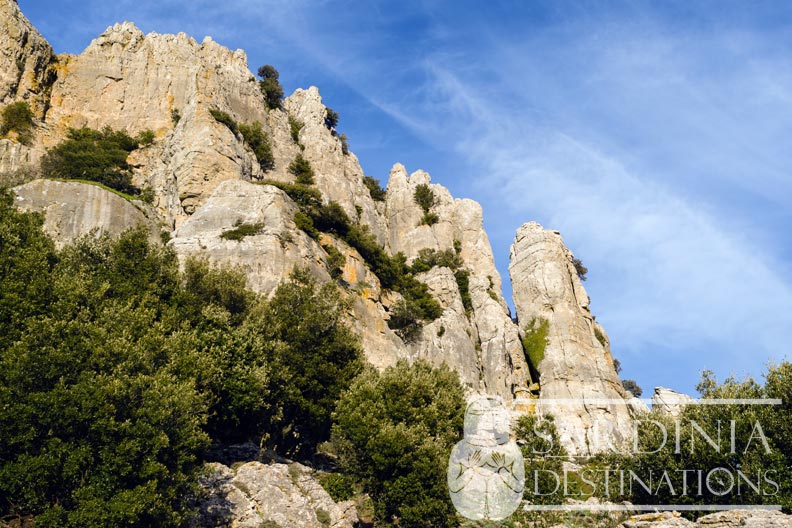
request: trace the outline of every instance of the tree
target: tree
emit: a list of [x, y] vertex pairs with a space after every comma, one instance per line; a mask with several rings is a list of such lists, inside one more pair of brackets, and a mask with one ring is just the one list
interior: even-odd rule
[[19, 142], [26, 145], [30, 144], [32, 139], [33, 121], [33, 114], [27, 102], [17, 102], [4, 107], [0, 116], [1, 121], [0, 126], [0, 136], [6, 136], [10, 131], [15, 131]]
[[280, 414], [273, 416], [269, 431], [268, 444], [285, 454], [305, 456], [313, 454], [318, 443], [325, 441], [330, 437], [331, 417], [336, 407], [336, 402], [362, 368], [362, 361], [358, 338], [343, 322], [345, 306], [335, 285], [330, 283], [320, 287], [307, 269], [298, 269], [293, 273], [289, 282], [280, 286], [262, 313], [261, 325], [268, 338], [277, 343], [270, 360], [270, 392], [281, 407]]
[[258, 70], [258, 75], [261, 79], [259, 86], [262, 93], [263, 93], [265, 102], [270, 109], [276, 109], [281, 107], [284, 94], [283, 89], [279, 81], [279, 73], [275, 67], [271, 65], [263, 65]]
[[641, 388], [634, 380], [626, 379], [622, 381], [622, 387], [629, 392], [634, 396], [638, 398], [644, 393]]
[[339, 119], [339, 114], [332, 109], [328, 107], [326, 110], [325, 121], [325, 125], [329, 130], [334, 131], [338, 123]]
[[581, 260], [575, 257], [573, 260], [573, 265], [575, 269], [577, 274], [581, 281], [585, 281], [587, 277], [586, 277], [588, 270], [583, 264]]
[[312, 185], [314, 182], [314, 173], [309, 161], [304, 158], [302, 154], [298, 154], [289, 166], [288, 171], [296, 177], [294, 181], [298, 184], [307, 185]]
[[274, 157], [272, 151], [271, 144], [267, 133], [263, 131], [261, 123], [255, 121], [252, 125], [243, 124], [238, 126], [239, 130], [244, 139], [245, 143], [252, 149], [260, 166], [264, 172], [274, 169]]
[[414, 191], [414, 200], [421, 208], [425, 214], [430, 212], [430, 210], [435, 204], [435, 196], [428, 184], [419, 184]]
[[343, 395], [334, 414], [332, 442], [344, 471], [357, 477], [374, 500], [377, 519], [384, 524], [397, 517], [399, 527], [444, 527], [457, 526], [453, 507], [450, 503], [446, 481], [446, 471], [450, 449], [461, 437], [464, 406], [463, 389], [456, 374], [445, 367], [435, 368], [422, 361], [411, 364], [402, 361], [380, 373], [372, 368], [366, 369]]
[[384, 201], [386, 196], [386, 191], [382, 188], [379, 180], [371, 176], [364, 176], [363, 181], [365, 186], [368, 188], [371, 198], [376, 201]]
[[124, 193], [136, 195], [141, 191], [131, 183], [131, 168], [127, 161], [129, 154], [139, 146], [138, 140], [131, 137], [124, 131], [115, 131], [106, 126], [101, 132], [89, 128], [69, 129], [65, 140], [56, 146], [48, 150], [42, 161], [42, 171], [45, 176], [66, 179], [81, 179], [97, 182]]

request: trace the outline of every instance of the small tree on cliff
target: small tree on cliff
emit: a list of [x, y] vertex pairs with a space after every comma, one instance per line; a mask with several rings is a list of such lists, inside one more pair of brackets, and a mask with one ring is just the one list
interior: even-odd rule
[[263, 65], [258, 70], [258, 76], [262, 79], [259, 83], [259, 87], [264, 95], [265, 101], [267, 105], [270, 109], [275, 109], [281, 106], [284, 94], [283, 89], [279, 81], [279, 73], [275, 67], [271, 65]]

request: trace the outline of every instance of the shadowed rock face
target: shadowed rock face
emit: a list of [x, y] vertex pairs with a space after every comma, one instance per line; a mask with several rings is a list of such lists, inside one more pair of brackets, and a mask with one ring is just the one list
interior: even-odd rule
[[[617, 444], [630, 438], [632, 409], [628, 403], [631, 399], [622, 387], [615, 369], [604, 330], [595, 323], [589, 309], [589, 298], [581, 283], [572, 261], [573, 255], [565, 246], [559, 233], [543, 229], [538, 223], [530, 222], [519, 228], [510, 252], [510, 274], [513, 286], [514, 301], [523, 334], [529, 321], [543, 319], [549, 322], [548, 342], [543, 358], [536, 367], [539, 372], [541, 389], [538, 411], [543, 414], [554, 414], [563, 444], [572, 454], [587, 454], [610, 449], [606, 442], [611, 441]], [[595, 327], [602, 337], [598, 339]]]

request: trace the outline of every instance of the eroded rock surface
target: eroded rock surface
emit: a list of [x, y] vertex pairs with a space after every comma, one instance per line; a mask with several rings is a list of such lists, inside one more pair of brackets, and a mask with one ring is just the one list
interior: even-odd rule
[[546, 320], [549, 324], [548, 342], [542, 360], [535, 366], [539, 373], [541, 388], [538, 413], [554, 415], [564, 446], [573, 454], [586, 454], [611, 450], [631, 438], [631, 409], [628, 403], [630, 397], [622, 387], [614, 366], [606, 336], [598, 337], [596, 329], [602, 334], [603, 330], [596, 326], [589, 308], [589, 299], [573, 264], [573, 255], [565, 246], [559, 232], [544, 229], [538, 223], [530, 222], [519, 228], [510, 252], [510, 273], [521, 334], [525, 333], [532, 321]]

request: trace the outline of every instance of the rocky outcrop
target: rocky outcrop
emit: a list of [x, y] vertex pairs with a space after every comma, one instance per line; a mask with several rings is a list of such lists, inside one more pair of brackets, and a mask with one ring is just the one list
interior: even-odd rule
[[207, 464], [206, 474], [200, 481], [203, 491], [197, 516], [190, 523], [191, 528], [209, 528], [222, 527], [251, 528], [272, 527], [289, 528], [293, 527], [314, 528], [353, 528], [358, 519], [354, 504], [350, 502], [335, 503], [314, 477], [312, 470], [298, 463], [284, 464], [263, 464], [259, 462], [249, 462], [233, 469], [218, 463]]
[[698, 518], [695, 522], [685, 519], [677, 512], [652, 513], [633, 516], [627, 521], [621, 524], [622, 528], [729, 528], [735, 527], [756, 528], [785, 528], [792, 527], [792, 516], [785, 515], [779, 511], [767, 510], [730, 510], [710, 514]]
[[134, 204], [119, 196], [96, 185], [73, 182], [65, 182], [46, 180], [35, 180], [12, 189], [18, 209], [43, 213], [44, 217], [44, 230], [55, 242], [60, 247], [84, 235], [92, 233], [98, 236], [104, 234], [115, 236], [128, 229], [141, 226], [149, 231], [151, 240], [156, 243], [159, 239], [159, 231], [155, 222], [145, 215], [143, 203]]
[[612, 449], [630, 438], [632, 426], [629, 396], [622, 387], [614, 367], [605, 335], [598, 337], [594, 320], [589, 308], [589, 299], [573, 264], [573, 255], [565, 246], [559, 232], [543, 229], [539, 224], [532, 222], [520, 226], [510, 252], [510, 272], [520, 330], [524, 335], [531, 322], [548, 321], [548, 339], [543, 358], [535, 367], [539, 371], [541, 388], [538, 413], [554, 415], [563, 443], [571, 454], [588, 454]]
[[0, 106], [19, 100], [28, 101], [36, 114], [41, 117], [45, 110], [48, 88], [52, 80], [52, 74], [50, 67], [55, 58], [52, 48], [21, 12], [16, 2], [12, 0], [0, 0]]
[[[245, 273], [250, 289], [267, 295], [274, 290], [280, 282], [287, 278], [295, 267], [307, 267], [322, 281], [330, 280], [321, 247], [295, 226], [292, 219], [298, 207], [281, 191], [274, 186], [254, 184], [240, 180], [229, 180], [220, 184], [205, 204], [180, 227], [174, 231], [170, 243], [182, 261], [191, 257], [206, 259], [213, 265], [236, 267]], [[239, 240], [227, 239], [222, 236], [241, 226], [256, 226], [256, 232]]]
[[681, 414], [685, 406], [694, 401], [694, 398], [682, 393], [663, 387], [656, 387], [652, 399], [652, 410], [661, 414], [676, 418]]

